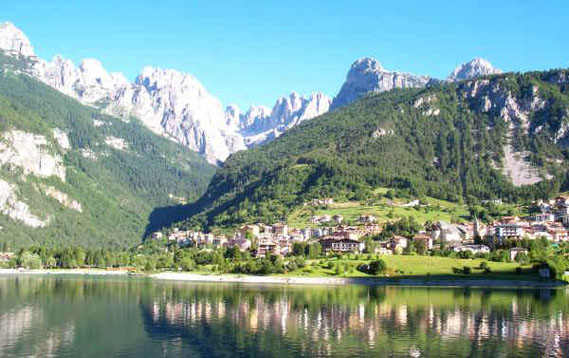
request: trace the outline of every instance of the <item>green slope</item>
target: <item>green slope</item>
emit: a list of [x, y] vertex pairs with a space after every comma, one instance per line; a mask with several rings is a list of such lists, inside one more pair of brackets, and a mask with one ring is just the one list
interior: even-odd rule
[[[28, 205], [33, 214], [50, 222], [43, 228], [31, 228], [5, 215], [0, 214], [0, 243], [15, 247], [37, 243], [52, 245], [79, 244], [94, 247], [129, 247], [140, 242], [145, 233], [163, 224], [162, 220], [167, 220], [170, 209], [176, 209], [177, 198], [184, 198], [189, 201], [196, 200], [203, 192], [216, 169], [195, 153], [179, 145], [152, 133], [134, 119], [127, 122], [100, 113], [97, 109], [88, 107], [25, 75], [18, 75], [13, 72], [21, 65], [17, 60], [1, 56], [0, 61], [5, 70], [0, 73], [0, 136], [15, 130], [46, 137], [48, 141], [46, 152], [63, 157], [66, 173], [65, 182], [56, 177], [42, 178], [32, 175], [24, 175], [21, 168], [5, 165], [0, 170], [0, 179], [9, 182], [17, 188], [18, 199]], [[52, 187], [81, 203], [83, 212], [69, 209], [44, 193], [46, 185]], [[58, 146], [53, 133], [55, 127], [67, 133], [72, 149], [64, 150]], [[109, 137], [122, 138], [128, 147], [123, 150], [117, 149], [105, 143]], [[95, 159], [85, 156], [85, 152], [90, 153]], [[158, 211], [163, 215], [152, 215]]]
[[[286, 219], [295, 208], [312, 198], [333, 197], [338, 201], [372, 199], [377, 195], [372, 189], [379, 187], [394, 188], [409, 196], [416, 197], [426, 196], [453, 201], [475, 202], [479, 200], [499, 198], [512, 202], [553, 195], [566, 185], [565, 170], [569, 154], [561, 139], [554, 138], [569, 121], [569, 95], [567, 70], [519, 74], [508, 74], [454, 84], [443, 84], [424, 89], [397, 90], [367, 97], [342, 109], [301, 124], [269, 144], [244, 152], [235, 153], [215, 175], [206, 193], [195, 207], [198, 212], [185, 222], [186, 226], [207, 226], [226, 227], [246, 222], [261, 220], [267, 222]], [[514, 186], [509, 178], [500, 169], [504, 162], [504, 147], [508, 142], [519, 152], [525, 152], [525, 159], [539, 176], [550, 178], [534, 185]], [[508, 122], [503, 110], [511, 110], [508, 95], [523, 109], [527, 124], [518, 117]], [[494, 106], [484, 109], [485, 97], [489, 97]], [[373, 136], [380, 129], [387, 131], [385, 136]], [[530, 108], [541, 101], [543, 105]]]

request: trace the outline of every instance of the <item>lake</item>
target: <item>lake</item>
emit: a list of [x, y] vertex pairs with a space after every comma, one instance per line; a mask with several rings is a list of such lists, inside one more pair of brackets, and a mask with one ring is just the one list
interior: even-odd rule
[[356, 285], [339, 287], [297, 286], [281, 286], [207, 283], [163, 282], [147, 279], [47, 276], [0, 276], [0, 357], [298, 357], [569, 357], [569, 292], [564, 289], [496, 289], [385, 287]]

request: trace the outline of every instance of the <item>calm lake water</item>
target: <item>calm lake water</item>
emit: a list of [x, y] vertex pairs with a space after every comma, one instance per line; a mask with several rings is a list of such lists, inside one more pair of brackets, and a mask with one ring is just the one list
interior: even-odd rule
[[143, 279], [0, 276], [0, 357], [319, 357], [569, 357], [569, 293], [564, 289], [523, 290], [385, 287], [352, 286], [346, 287], [312, 287], [258, 286], [231, 284], [166, 283]]

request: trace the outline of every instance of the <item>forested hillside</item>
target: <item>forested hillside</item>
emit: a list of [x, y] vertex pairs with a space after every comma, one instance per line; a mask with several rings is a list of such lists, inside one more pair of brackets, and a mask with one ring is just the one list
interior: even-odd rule
[[18, 74], [19, 60], [2, 56], [0, 60], [3, 69], [0, 74], [0, 244], [4, 247], [16, 248], [34, 243], [58, 246], [72, 243], [92, 247], [130, 247], [140, 242], [147, 227], [159, 226], [161, 222], [150, 222], [149, 217], [155, 210], [194, 200], [203, 193], [215, 169], [195, 153], [173, 142], [152, 133], [133, 119], [125, 121], [101, 114], [97, 109], [88, 107], [25, 75]]
[[417, 197], [426, 196], [470, 203], [492, 199], [516, 202], [551, 196], [567, 186], [566, 170], [569, 153], [567, 148], [569, 121], [569, 76], [566, 70], [520, 74], [506, 74], [449, 84], [443, 83], [423, 89], [396, 90], [364, 98], [342, 109], [327, 114], [293, 128], [277, 140], [261, 147], [232, 155], [214, 177], [206, 193], [195, 207], [202, 210], [185, 222], [185, 226], [210, 226], [224, 227], [246, 222], [284, 220], [293, 208], [314, 198], [333, 197], [338, 200], [364, 200], [374, 197], [373, 188], [390, 187]]

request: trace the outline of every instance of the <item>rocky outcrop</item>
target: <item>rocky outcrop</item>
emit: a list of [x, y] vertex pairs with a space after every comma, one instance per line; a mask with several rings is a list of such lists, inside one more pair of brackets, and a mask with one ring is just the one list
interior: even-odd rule
[[22, 169], [24, 175], [32, 174], [44, 178], [53, 176], [57, 177], [65, 181], [66, 170], [62, 159], [59, 155], [50, 153], [47, 139], [43, 136], [16, 130], [12, 130], [3, 134], [0, 144], [0, 164]]
[[[274, 138], [293, 126], [306, 120], [327, 112], [330, 106], [331, 99], [320, 93], [314, 93], [307, 99], [293, 92], [289, 97], [280, 98], [271, 110], [263, 106], [251, 107], [248, 112], [242, 114], [237, 106], [232, 105], [224, 109], [220, 101], [208, 92], [202, 84], [193, 76], [173, 70], [167, 70], [150, 67], [145, 67], [133, 83], [129, 83], [120, 73], [108, 73], [97, 60], [84, 60], [78, 68], [70, 61], [57, 56], [51, 62], [37, 61], [30, 70], [34, 77], [66, 94], [86, 103], [101, 106], [104, 112], [127, 119], [131, 116], [137, 117], [151, 130], [181, 143], [204, 156], [210, 163], [218, 163], [224, 160], [231, 154]], [[103, 123], [94, 123], [97, 127]]]
[[120, 138], [112, 136], [109, 136], [105, 138], [105, 144], [115, 149], [120, 150], [126, 150], [128, 147], [128, 143], [122, 138]]
[[71, 149], [71, 146], [68, 135], [67, 133], [58, 128], [54, 128], [53, 132], [54, 138], [62, 150], [66, 151]]
[[[516, 132], [521, 131], [525, 134], [529, 134], [531, 126], [530, 120], [531, 114], [541, 110], [546, 106], [547, 102], [540, 98], [538, 88], [534, 86], [521, 97], [514, 96], [510, 90], [501, 85], [500, 81], [485, 79], [476, 79], [466, 81], [460, 85], [463, 99], [470, 101], [472, 108], [478, 112], [490, 114], [505, 121], [508, 125], [508, 130], [506, 142], [503, 146], [503, 158], [502, 163], [496, 165], [511, 181], [514, 186], [518, 186], [535, 184], [544, 180], [538, 169], [527, 159], [530, 154], [526, 151], [517, 150], [513, 144], [513, 138]], [[547, 173], [545, 179], [550, 178]]]
[[293, 91], [288, 97], [282, 97], [278, 99], [271, 110], [263, 106], [252, 107], [243, 115], [241, 115], [239, 124], [240, 132], [245, 137], [245, 142], [249, 147], [277, 137], [289, 129], [303, 122], [328, 112], [331, 102], [331, 98], [321, 93], [313, 93], [310, 97], [306, 98]]
[[62, 205], [70, 209], [75, 210], [79, 212], [83, 212], [81, 204], [77, 201], [71, 198], [65, 193], [62, 192], [51, 186], [47, 186], [43, 185], [42, 189], [46, 195], [54, 199]]
[[0, 212], [5, 215], [28, 226], [35, 228], [44, 227], [47, 223], [47, 222], [32, 214], [28, 205], [17, 198], [16, 192], [17, 188], [8, 182], [0, 179]]
[[35, 57], [34, 51], [32, 46], [29, 40], [23, 32], [17, 28], [10, 22], [5, 22], [0, 24], [0, 49], [3, 49], [7, 54], [15, 56]]
[[38, 60], [31, 68], [31, 74], [38, 79], [65, 94], [78, 99], [83, 102], [91, 104], [101, 101], [108, 101], [113, 94], [130, 85], [129, 81], [120, 73], [108, 73], [99, 61], [94, 59], [86, 59], [77, 67], [69, 60], [57, 55], [50, 63], [43, 60]]
[[359, 59], [353, 63], [347, 75], [346, 80], [331, 105], [331, 109], [336, 109], [346, 105], [356, 100], [365, 94], [383, 92], [398, 88], [424, 87], [429, 81], [429, 77], [425, 76], [418, 76], [406, 73], [388, 71], [382, 67], [379, 61], [373, 58], [366, 57]]
[[464, 80], [477, 78], [490, 75], [496, 74], [500, 74], [503, 72], [501, 70], [496, 68], [488, 61], [482, 58], [474, 58], [474, 59], [455, 68], [452, 73], [448, 76], [447, 81], [454, 82]]

